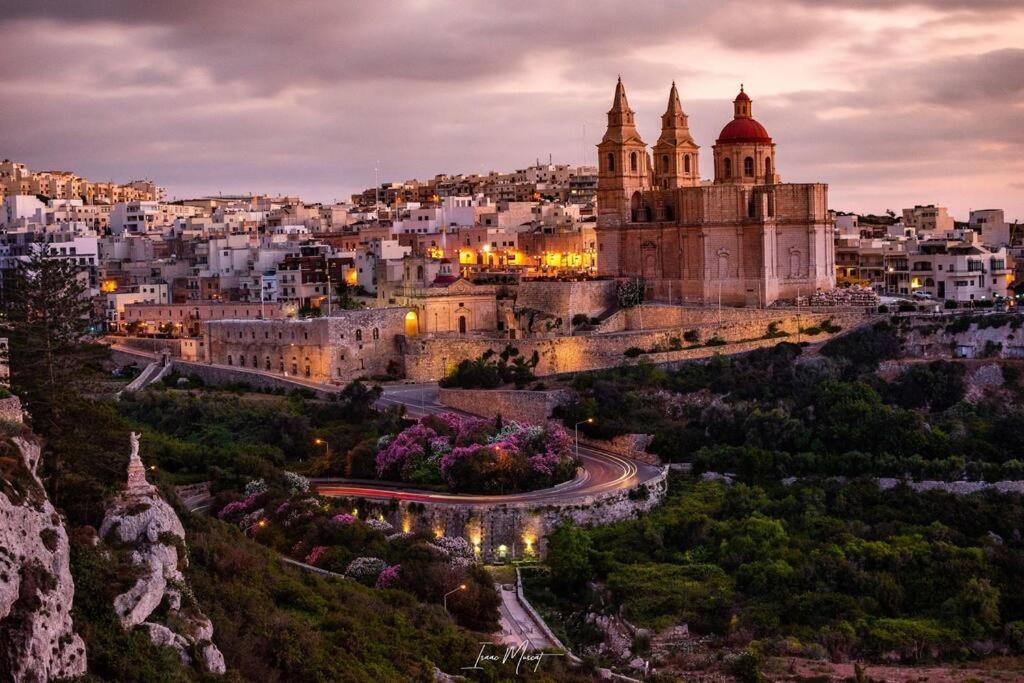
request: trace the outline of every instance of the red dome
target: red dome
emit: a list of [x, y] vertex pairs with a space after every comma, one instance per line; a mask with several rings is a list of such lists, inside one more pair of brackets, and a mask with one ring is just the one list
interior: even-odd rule
[[765, 128], [753, 118], [735, 118], [723, 128], [716, 143], [765, 143], [770, 144], [772, 141]]

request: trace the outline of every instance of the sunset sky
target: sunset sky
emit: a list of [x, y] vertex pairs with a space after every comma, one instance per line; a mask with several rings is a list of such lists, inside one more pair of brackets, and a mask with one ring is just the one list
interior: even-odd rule
[[837, 0], [634, 2], [547, 0], [540, 2], [376, 2], [221, 0], [70, 2], [66, 0], [0, 0], [0, 156], [26, 162], [32, 170], [68, 169], [95, 180], [153, 178], [176, 197], [223, 192], [297, 193], [309, 201], [343, 199], [374, 182], [375, 165], [383, 180], [521, 168], [551, 154], [556, 162], [594, 163], [617, 75], [621, 74], [642, 135], [653, 145], [671, 81], [675, 79], [701, 153], [703, 176], [711, 176], [711, 145], [730, 114], [741, 81], [753, 99], [753, 112], [778, 144], [778, 171], [784, 181], [827, 181], [833, 209], [879, 212], [922, 203], [944, 204], [961, 220], [971, 208], [1006, 208], [1007, 218], [1024, 220], [1024, 6], [1022, 0], [935, 0], [904, 2]]

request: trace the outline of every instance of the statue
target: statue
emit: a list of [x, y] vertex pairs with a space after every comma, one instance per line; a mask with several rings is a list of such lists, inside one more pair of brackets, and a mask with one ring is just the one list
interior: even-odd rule
[[145, 469], [139, 454], [140, 441], [141, 433], [130, 432], [130, 437], [131, 451], [129, 460], [127, 481], [124, 489], [126, 493], [136, 495], [143, 495], [151, 493], [155, 491], [155, 487], [146, 481]]

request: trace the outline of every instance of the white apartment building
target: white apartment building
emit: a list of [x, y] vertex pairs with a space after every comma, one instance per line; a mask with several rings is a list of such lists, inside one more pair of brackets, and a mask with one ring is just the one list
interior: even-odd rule
[[969, 219], [970, 229], [979, 234], [983, 243], [992, 247], [1009, 246], [1011, 242], [1011, 235], [1010, 224], [1006, 222], [1003, 209], [984, 209], [982, 210], [971, 210]]
[[947, 208], [933, 205], [918, 205], [912, 208], [903, 209], [903, 223], [914, 229], [919, 236], [944, 236], [955, 229], [955, 222], [953, 217], [949, 216]]
[[21, 220], [30, 220], [35, 218], [39, 212], [47, 209], [46, 204], [33, 195], [9, 195], [4, 198], [3, 205], [2, 221], [5, 226], [13, 226]]
[[118, 202], [111, 209], [109, 221], [110, 229], [113, 235], [130, 234], [142, 234], [161, 230], [164, 225], [164, 216], [161, 210], [160, 203], [156, 201], [136, 201], [132, 202]]
[[115, 331], [123, 331], [125, 323], [125, 306], [129, 304], [142, 303], [169, 304], [169, 286], [164, 283], [139, 284], [127, 291], [110, 293], [106, 295], [107, 305], [106, 305], [108, 329]]
[[916, 252], [908, 255], [908, 262], [911, 288], [912, 292], [923, 291], [937, 298], [965, 302], [1007, 297], [1013, 271], [1006, 248], [991, 249], [983, 245], [978, 235], [970, 231], [965, 231], [963, 240], [934, 239], [921, 242]]

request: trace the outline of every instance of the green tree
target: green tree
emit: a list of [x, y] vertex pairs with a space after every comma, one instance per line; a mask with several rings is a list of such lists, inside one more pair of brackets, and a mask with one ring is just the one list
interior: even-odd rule
[[70, 260], [47, 257], [42, 247], [34, 249], [27, 261], [18, 263], [4, 301], [6, 317], [10, 325], [10, 337], [12, 382], [16, 391], [26, 403], [36, 420], [55, 420], [62, 406], [79, 385], [84, 357], [89, 351], [82, 342], [90, 326], [91, 303], [86, 295], [87, 286], [80, 268]]
[[586, 531], [570, 524], [564, 524], [556, 529], [548, 538], [548, 549], [547, 562], [552, 572], [552, 583], [559, 587], [575, 590], [581, 587], [592, 575], [590, 556], [592, 545], [590, 538]]

